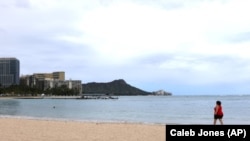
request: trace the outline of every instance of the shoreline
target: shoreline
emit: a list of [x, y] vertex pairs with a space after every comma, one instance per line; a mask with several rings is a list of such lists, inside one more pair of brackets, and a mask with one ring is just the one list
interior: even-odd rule
[[34, 140], [39, 141], [43, 141], [45, 140], [50, 141], [54, 141], [58, 140], [63, 141], [70, 141], [68, 140], [80, 141], [84, 140], [89, 141], [95, 140], [112, 141], [134, 141], [138, 140], [151, 141], [165, 141], [165, 125], [155, 124], [138, 123], [122, 122], [95, 122], [83, 121], [67, 120], [45, 119], [28, 118], [18, 117], [0, 117], [0, 126], [1, 130], [0, 135], [2, 139], [10, 141], [19, 140], [32, 141]]
[[76, 99], [81, 97], [79, 96], [43, 96], [45, 97], [39, 96], [3, 96], [1, 97], [0, 98], [1, 99]]
[[[61, 118], [56, 118], [44, 117], [40, 117], [24, 116], [8, 115], [0, 115], [0, 119], [20, 119], [29, 120], [46, 121], [51, 121], [71, 122], [87, 123], [110, 124], [128, 124], [149, 125], [164, 126], [167, 124], [163, 123], [160, 123], [146, 122], [128, 121], [112, 120], [91, 120], [77, 119]], [[167, 125], [178, 125], [176, 124], [168, 123]]]

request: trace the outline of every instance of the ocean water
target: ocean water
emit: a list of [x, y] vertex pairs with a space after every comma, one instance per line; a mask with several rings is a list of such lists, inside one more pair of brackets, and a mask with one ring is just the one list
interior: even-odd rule
[[34, 118], [39, 119], [71, 120], [82, 121], [107, 122], [128, 122], [160, 124], [213, 124], [213, 110], [216, 100], [220, 100], [222, 103], [224, 114], [223, 120], [225, 124], [250, 124], [250, 95], [238, 95], [216, 96], [212, 96], [120, 96], [119, 99], [109, 99], [105, 100], [101, 99], [91, 99], [87, 100], [71, 99], [0, 99], [0, 117]]

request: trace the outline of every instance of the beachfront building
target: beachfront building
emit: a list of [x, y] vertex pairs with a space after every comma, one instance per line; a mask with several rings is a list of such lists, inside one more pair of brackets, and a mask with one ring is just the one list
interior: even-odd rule
[[14, 58], [0, 58], [0, 87], [8, 87], [12, 85], [19, 85], [20, 75], [19, 76], [20, 72], [20, 61], [18, 59]]
[[49, 79], [60, 80], [64, 81], [65, 79], [65, 72], [61, 71], [57, 72], [47, 73], [34, 73], [33, 75], [36, 79], [40, 80]]
[[81, 80], [65, 80], [65, 72], [61, 71], [60, 72], [44, 73], [34, 73], [33, 75], [29, 75], [21, 76], [20, 81], [21, 84], [24, 85], [31, 87], [38, 88], [42, 90], [46, 90], [54, 88], [57, 88], [62, 86], [66, 86], [67, 88], [75, 90], [80, 94], [82, 93], [82, 85]]
[[48, 80], [41, 81], [40, 85], [43, 87], [43, 90], [47, 90], [47, 89], [60, 87], [65, 86], [67, 86], [67, 88], [72, 89], [73, 89], [79, 92], [80, 95], [82, 92], [82, 85], [81, 80], [67, 80], [61, 81], [63, 80], [52, 80], [46, 79]]
[[35, 73], [32, 75], [25, 75], [21, 76], [20, 81], [20, 82], [22, 85], [26, 85], [32, 87], [41, 88], [43, 87], [39, 86], [40, 83], [46, 80], [59, 80], [64, 81], [65, 79], [65, 72], [61, 71], [60, 72], [44, 73]]

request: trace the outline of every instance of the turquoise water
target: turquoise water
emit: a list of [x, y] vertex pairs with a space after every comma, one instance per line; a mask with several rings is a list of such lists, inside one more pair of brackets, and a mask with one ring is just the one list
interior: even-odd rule
[[121, 96], [116, 100], [110, 100], [112, 99], [105, 100], [101, 99], [97, 100], [62, 99], [0, 99], [0, 117], [14, 117], [35, 118], [65, 120], [92, 121], [109, 122], [134, 122], [160, 124], [213, 124], [213, 110], [216, 100], [221, 100], [224, 112], [224, 124], [250, 124], [250, 98], [249, 94], [244, 96]]

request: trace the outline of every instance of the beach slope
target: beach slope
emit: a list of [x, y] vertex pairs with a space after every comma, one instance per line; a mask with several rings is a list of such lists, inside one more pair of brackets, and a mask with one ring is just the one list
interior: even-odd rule
[[15, 118], [0, 118], [0, 127], [1, 131], [0, 134], [1, 140], [8, 141], [69, 141], [128, 141], [165, 141], [165, 125], [159, 125], [128, 123], [101, 123], [72, 121], [50, 120], [31, 119]]

